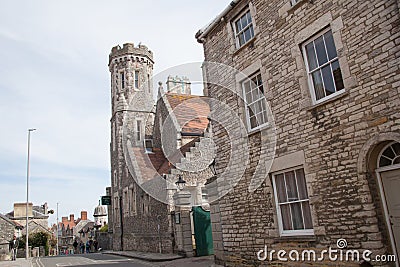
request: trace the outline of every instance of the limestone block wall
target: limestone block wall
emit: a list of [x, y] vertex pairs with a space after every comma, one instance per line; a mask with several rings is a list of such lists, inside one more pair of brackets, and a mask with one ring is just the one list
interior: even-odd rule
[[0, 219], [0, 260], [5, 260], [8, 258], [9, 252], [9, 241], [12, 240], [14, 233], [14, 226], [8, 222], [1, 218]]
[[[260, 157], [261, 132], [248, 134], [250, 146], [249, 154], [250, 160], [243, 177], [231, 192], [211, 206], [212, 218], [219, 221], [220, 229], [213, 228], [213, 236], [222, 235], [219, 244], [215, 244], [217, 260], [229, 266], [267, 265], [257, 260], [256, 253], [267, 244], [271, 249], [306, 248], [324, 248], [336, 244], [337, 238], [346, 238], [349, 247], [356, 249], [370, 249], [376, 254], [391, 253], [382, 210], [373, 172], [365, 170], [360, 172], [357, 164], [363, 145], [380, 134], [398, 134], [400, 130], [400, 92], [399, 57], [400, 53], [399, 12], [398, 1], [392, 0], [367, 2], [363, 1], [303, 1], [292, 7], [289, 1], [284, 0], [257, 1], [240, 1], [208, 35], [203, 41], [205, 60], [223, 63], [242, 71], [252, 68], [260, 71], [264, 83], [265, 95], [274, 115], [277, 132], [276, 157], [284, 159], [295, 153], [303, 153], [304, 159], [300, 166], [304, 168], [312, 213], [314, 232], [312, 237], [283, 238], [279, 235], [274, 193], [272, 187], [271, 173], [265, 176], [265, 182], [252, 194], [247, 189]], [[327, 27], [332, 29], [344, 81], [345, 93], [336, 98], [318, 105], [312, 104], [301, 46], [305, 41]], [[255, 31], [255, 40], [237, 50], [233, 38], [231, 22], [248, 4], [251, 8]], [[213, 122], [214, 141], [217, 147], [217, 166], [219, 174], [227, 165], [227, 160], [230, 156], [232, 143], [222, 125]], [[210, 96], [227, 104], [245, 119], [243, 101], [228, 90], [216, 85], [209, 85], [207, 89]], [[216, 74], [217, 70], [207, 69], [206, 75], [220, 78], [221, 83], [230, 84], [240, 93], [241, 88], [235, 88], [235, 73]], [[284, 160], [287, 167], [293, 167], [292, 161]], [[244, 163], [239, 161], [234, 167]]]

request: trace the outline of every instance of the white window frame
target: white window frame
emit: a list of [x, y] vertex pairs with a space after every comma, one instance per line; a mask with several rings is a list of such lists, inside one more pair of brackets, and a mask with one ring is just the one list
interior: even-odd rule
[[[255, 36], [253, 18], [249, 7], [248, 7], [244, 10], [237, 16], [235, 18], [231, 23], [233, 28], [235, 40], [236, 48], [238, 49], [244, 46], [252, 40], [253, 40]], [[237, 32], [236, 26], [236, 22], [240, 20], [245, 14], [246, 16], [248, 12], [249, 16], [250, 14], [251, 22], [248, 24], [243, 28], [242, 28], [240, 32]], [[252, 27], [253, 36], [251, 36], [251, 38], [243, 43], [244, 44], [240, 45], [239, 38], [240, 34], [244, 34], [244, 31], [248, 29], [248, 28]]]
[[[335, 88], [335, 92], [318, 100], [316, 98], [316, 94], [312, 79], [312, 75], [309, 69], [309, 64], [305, 46], [322, 36], [329, 31], [333, 30], [329, 27], [314, 35], [302, 44], [302, 51], [306, 69], [308, 83], [313, 103], [318, 104], [324, 102], [337, 96], [345, 92], [345, 86], [341, 89], [337, 91], [336, 88], [336, 84], [334, 83]], [[331, 65], [332, 62], [337, 60], [340, 68], [342, 79], [344, 85], [344, 80], [342, 68], [339, 61], [338, 50], [333, 37], [333, 31], [332, 36], [335, 46], [337, 56], [333, 59], [329, 60], [325, 63], [320, 66], [318, 62], [318, 67], [311, 72], [315, 72], [317, 69], [319, 70], [328, 65]], [[332, 78], [335, 82], [332, 70], [331, 68]], [[322, 75], [321, 77], [321, 78], [325, 88], [325, 85]], [[325, 51], [327, 51], [326, 47], [324, 41]]]
[[[274, 173], [272, 178], [273, 182], [273, 187], [275, 199], [276, 208], [278, 221], [279, 232], [280, 236], [297, 236], [314, 235], [314, 229], [310, 229], [290, 230], [283, 230], [283, 223], [281, 211], [280, 206], [281, 205], [286, 203], [279, 203], [278, 194], [276, 186], [276, 182], [275, 180], [277, 175], [292, 171], [296, 174], [295, 170], [301, 169], [305, 170], [303, 166], [298, 166], [291, 168], [287, 169]], [[295, 201], [288, 201], [287, 203], [291, 203], [302, 202], [308, 201], [310, 208], [311, 217], [310, 219], [312, 222], [314, 228], [314, 223], [313, 221], [309, 196], [308, 195], [308, 199], [304, 199]], [[304, 219], [304, 215], [303, 218], [303, 225], [305, 225]], [[297, 186], [297, 178], [296, 180], [296, 188]], [[306, 183], [306, 187], [307, 185], [307, 181], [305, 181]], [[286, 182], [285, 184], [285, 189], [286, 187]]]
[[[240, 83], [242, 88], [243, 98], [245, 105], [246, 119], [249, 132], [252, 132], [260, 129], [264, 127], [269, 125], [267, 107], [267, 103], [265, 95], [265, 88], [263, 80], [260, 71], [257, 71], [244, 80], [243, 79]], [[249, 106], [259, 101], [264, 101], [265, 110], [265, 121], [264, 123], [257, 126], [258, 127], [251, 128], [250, 117], [249, 110], [248, 106]], [[260, 86], [257, 86], [257, 90], [261, 85], [263, 88], [262, 97], [250, 103], [247, 103], [245, 86], [244, 85], [245, 83], [250, 81], [250, 84], [253, 84], [252, 79], [259, 75], [260, 77], [262, 82]]]

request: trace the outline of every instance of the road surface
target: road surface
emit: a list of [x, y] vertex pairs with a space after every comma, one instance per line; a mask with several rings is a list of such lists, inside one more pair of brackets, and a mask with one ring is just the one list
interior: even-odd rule
[[97, 253], [91, 254], [84, 254], [63, 256], [34, 258], [32, 261], [33, 267], [53, 267], [76, 266], [98, 266], [104, 267], [108, 266], [113, 267], [152, 267], [159, 266], [149, 262], [145, 262], [140, 260], [127, 258], [114, 255], [109, 255]]

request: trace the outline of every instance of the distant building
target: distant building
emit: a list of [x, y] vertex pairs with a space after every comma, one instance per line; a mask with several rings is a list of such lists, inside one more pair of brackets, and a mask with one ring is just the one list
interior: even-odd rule
[[94, 225], [100, 227], [106, 225], [108, 222], [107, 206], [101, 205], [99, 200], [99, 205], [95, 208], [93, 216], [94, 218]]
[[[76, 239], [79, 243], [79, 240], [87, 240], [87, 234], [83, 234], [83, 231], [85, 231], [89, 228], [93, 231], [93, 222], [87, 219], [87, 211], [81, 211], [80, 218], [75, 220], [74, 214], [70, 214], [69, 218], [67, 217], [62, 217], [62, 221], [59, 222], [58, 233], [59, 247], [60, 251], [64, 253], [67, 251], [70, 253], [73, 253], [73, 244]], [[57, 233], [57, 228], [55, 224], [52, 228], [53, 232]], [[90, 234], [90, 239], [92, 236]]]
[[[32, 203], [28, 203], [28, 215], [29, 219], [28, 226], [29, 233], [42, 232], [51, 233], [50, 229], [49, 231], [48, 220], [49, 216], [47, 202], [40, 206], [35, 206], [34, 207]], [[14, 203], [14, 207], [13, 211], [6, 214], [9, 219], [25, 227], [26, 225], [26, 203]], [[25, 234], [25, 228], [22, 233]]]

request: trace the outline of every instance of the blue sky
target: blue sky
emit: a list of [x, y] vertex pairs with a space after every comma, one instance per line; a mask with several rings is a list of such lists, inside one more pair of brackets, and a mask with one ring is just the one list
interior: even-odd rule
[[[0, 135], [0, 214], [12, 211], [14, 202], [26, 202], [26, 192], [27, 128], [38, 128], [31, 136], [31, 157], [30, 200], [36, 205], [48, 202], [49, 207], [54, 209], [59, 201], [59, 217], [74, 213], [77, 218], [82, 210], [87, 210], [90, 218], [100, 196], [105, 194], [105, 187], [110, 185], [110, 167], [109, 156], [110, 82], [108, 68], [108, 56], [113, 46], [129, 42], [146, 44], [153, 52], [155, 58], [154, 75], [179, 64], [203, 61], [202, 45], [197, 43], [194, 34], [224, 9], [231, 2], [226, 0], [182, 1], [153, 1], [120, 0], [112, 1], [89, 0], [81, 1], [22, 0], [3, 2], [0, 12], [0, 112], [2, 119]], [[49, 221], [57, 220], [53, 214]], [[170, 73], [165, 74], [180, 75], [180, 73]]]

